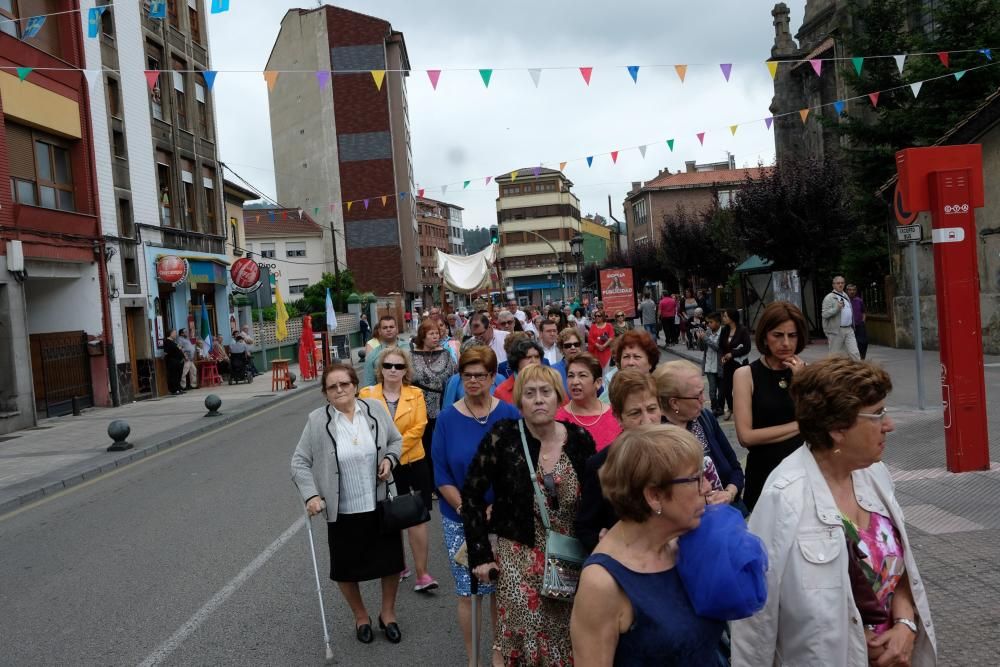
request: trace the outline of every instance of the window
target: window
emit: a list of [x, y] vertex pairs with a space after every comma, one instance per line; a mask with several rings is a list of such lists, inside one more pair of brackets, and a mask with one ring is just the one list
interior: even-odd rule
[[118, 130], [113, 130], [112, 133], [114, 156], [120, 158], [127, 158], [127, 154], [124, 133]]
[[[164, 117], [162, 103], [162, 95], [160, 81], [159, 78], [150, 91], [150, 95], [153, 117], [158, 120], [163, 121]], [[155, 47], [151, 46], [149, 48], [154, 51], [147, 56], [147, 69], [151, 71], [159, 71], [161, 66], [160, 64], [159, 49]]]
[[237, 218], [231, 217], [229, 222], [230, 228], [230, 239], [232, 248], [235, 254], [240, 251], [239, 240], [239, 226]]
[[214, 190], [215, 176], [215, 171], [208, 167], [202, 167], [202, 183], [206, 199], [206, 231], [213, 234], [217, 233], [217, 206], [216, 195]]
[[167, 12], [170, 26], [177, 29], [180, 29], [179, 17], [177, 5], [177, 0], [167, 0]]
[[648, 221], [648, 217], [647, 204], [645, 199], [641, 199], [633, 203], [632, 207], [634, 223], [637, 226], [645, 225]]
[[17, 203], [74, 212], [75, 206], [69, 148], [58, 139], [10, 122], [6, 128], [9, 167], [12, 197]]
[[190, 32], [192, 38], [195, 43], [201, 44], [201, 29], [198, 11], [197, 12], [196, 0], [188, 0], [188, 9]]
[[300, 295], [304, 293], [309, 283], [308, 279], [289, 279], [289, 286], [288, 290], [290, 295], [296, 294]]
[[727, 209], [731, 207], [734, 199], [735, 193], [733, 190], [719, 190], [717, 196], [718, 204], [720, 208]]
[[117, 203], [118, 223], [118, 227], [119, 235], [126, 238], [134, 238], [134, 227], [132, 219], [131, 201], [127, 198], [119, 198]]
[[182, 159], [181, 164], [181, 175], [183, 198], [184, 228], [190, 230], [195, 230], [195, 210], [196, 204], [194, 178], [193, 174], [194, 170], [193, 164], [190, 160]]
[[272, 242], [261, 242], [260, 256], [263, 258], [275, 258], [275, 244]]
[[172, 76], [177, 110], [177, 119], [178, 127], [185, 130], [189, 129], [186, 96], [186, 74], [182, 71], [187, 68], [184, 63], [174, 59]]
[[16, 38], [20, 37], [18, 26], [17, 17], [14, 5], [14, 0], [0, 0], [0, 31], [1, 31]]
[[134, 293], [139, 292], [139, 275], [138, 264], [136, 254], [136, 246], [134, 242], [121, 242], [119, 245], [122, 259], [125, 287], [125, 291]]
[[97, 0], [95, 4], [97, 6], [110, 6], [101, 14], [101, 34], [110, 39], [113, 39], [115, 34], [114, 29], [114, 20], [110, 5], [112, 4], [111, 0]]
[[[107, 77], [106, 88], [108, 100], [108, 111], [111, 116], [115, 118], [122, 118], [120, 84], [116, 78]], [[111, 14], [107, 10], [105, 14]]]
[[172, 157], [163, 151], [157, 150], [156, 155], [157, 181], [160, 200], [160, 209], [161, 225], [166, 226], [173, 226], [172, 213], [173, 192], [171, 175], [172, 169]]
[[207, 104], [207, 99], [206, 88], [200, 75], [195, 83], [196, 101], [197, 107], [198, 121], [200, 133], [203, 137], [210, 138]]

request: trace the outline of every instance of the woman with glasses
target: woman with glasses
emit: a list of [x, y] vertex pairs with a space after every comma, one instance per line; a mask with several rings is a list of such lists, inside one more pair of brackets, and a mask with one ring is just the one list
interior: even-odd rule
[[624, 335], [627, 331], [631, 331], [633, 328], [633, 324], [631, 320], [627, 320], [624, 312], [619, 311], [615, 313], [615, 318], [613, 324], [614, 333], [616, 338]]
[[[480, 581], [487, 582], [492, 570], [500, 571], [497, 584], [498, 629], [495, 637], [502, 664], [572, 665], [572, 655], [568, 630], [572, 604], [567, 601], [551, 599], [541, 596], [546, 530], [539, 514], [532, 478], [524, 451], [526, 446], [544, 499], [551, 529], [572, 537], [579, 496], [579, 481], [586, 461], [595, 451], [591, 435], [574, 424], [555, 420], [555, 414], [564, 397], [561, 377], [549, 367], [534, 364], [520, 372], [515, 387], [515, 401], [524, 416], [523, 420], [503, 420], [482, 440], [470, 466], [462, 491], [463, 511], [470, 566]], [[495, 494], [490, 518], [488, 493], [492, 489]], [[495, 549], [487, 535], [492, 532], [497, 535]]]
[[734, 412], [736, 433], [740, 443], [749, 450], [746, 462], [746, 483], [743, 500], [751, 512], [768, 476], [782, 460], [798, 448], [803, 442], [795, 416], [795, 409], [788, 391], [794, 376], [807, 366], [798, 355], [807, 344], [808, 328], [802, 312], [791, 303], [778, 301], [769, 304], [761, 315], [756, 328], [756, 346], [762, 356], [748, 366], [737, 369], [733, 379]]
[[[403, 439], [400, 465], [394, 471], [393, 476], [398, 494], [414, 493], [419, 495], [429, 512], [432, 508], [432, 495], [433, 486], [423, 440], [428, 421], [423, 391], [409, 384], [414, 370], [407, 352], [397, 348], [390, 348], [381, 352], [376, 368], [377, 384], [360, 389], [359, 398], [379, 401], [391, 416]], [[427, 592], [438, 588], [438, 582], [428, 573], [428, 526], [426, 522], [406, 530], [417, 574], [414, 590], [418, 592]], [[402, 571], [401, 578], [406, 578], [410, 573], [407, 567]]]
[[611, 348], [614, 338], [614, 331], [612, 326], [606, 322], [606, 317], [604, 311], [600, 310], [594, 313], [594, 322], [590, 327], [588, 333], [588, 351], [598, 360], [601, 365], [602, 369], [606, 369], [610, 361], [612, 352]]
[[[678, 538], [700, 526], [709, 487], [702, 470], [702, 448], [690, 433], [674, 426], [656, 425], [627, 430], [614, 444], [600, 473], [602, 487], [619, 520], [602, 539], [584, 566], [573, 610], [571, 632], [575, 663], [579, 667], [618, 665], [719, 665], [717, 650], [725, 623], [696, 615], [685, 585], [677, 571]], [[771, 661], [746, 663], [756, 665], [770, 665]]]
[[513, 405], [513, 395], [516, 379], [519, 372], [530, 365], [538, 365], [542, 363], [544, 353], [540, 344], [532, 340], [525, 332], [514, 332], [505, 342], [507, 354], [507, 361], [511, 374], [493, 392], [494, 397]]
[[426, 408], [427, 424], [422, 437], [423, 448], [428, 458], [427, 464], [430, 475], [431, 489], [435, 488], [433, 472], [433, 459], [431, 453], [432, 438], [436, 420], [443, 406], [443, 396], [448, 380], [456, 373], [457, 363], [451, 351], [441, 346], [440, 329], [437, 322], [431, 319], [425, 319], [420, 325], [412, 344], [412, 360], [413, 366], [411, 383], [422, 391]]
[[323, 512], [328, 522], [328, 542], [330, 553], [330, 578], [335, 581], [353, 613], [357, 640], [369, 644], [374, 640], [371, 620], [360, 592], [359, 582], [380, 579], [382, 596], [379, 624], [389, 642], [400, 643], [401, 635], [396, 616], [395, 604], [404, 558], [401, 531], [382, 532], [376, 509], [377, 502], [385, 499], [393, 484], [392, 471], [400, 465], [403, 438], [381, 401], [356, 398], [359, 379], [353, 366], [338, 362], [330, 365], [323, 372], [320, 385], [328, 404], [311, 412], [291, 460], [292, 477], [311, 516]]
[[[433, 434], [435, 476], [441, 500], [439, 504], [445, 544], [458, 598], [457, 613], [470, 665], [476, 665], [478, 661], [471, 654], [471, 583], [468, 569], [455, 563], [454, 558], [465, 541], [464, 524], [461, 516], [462, 502], [460, 490], [465, 482], [467, 471], [479, 443], [500, 419], [517, 419], [520, 415], [514, 407], [491, 396], [490, 392], [497, 366], [496, 356], [490, 348], [482, 346], [471, 346], [461, 354], [458, 370], [464, 390], [464, 396], [440, 413]], [[493, 586], [479, 585], [478, 594], [492, 596]], [[492, 504], [493, 496], [491, 492], [486, 497], [487, 504]], [[495, 606], [493, 612], [493, 624], [496, 629]]]
[[705, 380], [700, 368], [687, 360], [676, 360], [660, 365], [652, 375], [656, 381], [662, 413], [667, 422], [691, 432], [702, 447], [706, 477], [710, 490], [706, 498], [708, 504], [733, 504], [745, 514], [745, 509], [739, 501], [744, 484], [744, 474], [736, 455], [714, 414], [705, 407]]
[[749, 522], [749, 530], [761, 537], [768, 551], [767, 604], [757, 615], [733, 624], [732, 655], [734, 665], [765, 665], [778, 664], [931, 666], [937, 663], [935, 634], [927, 597], [888, 468], [881, 462], [888, 434], [894, 430], [893, 419], [886, 414], [886, 398], [893, 386], [886, 371], [870, 363], [835, 357], [818, 362], [797, 373], [789, 388], [799, 429], [806, 444], [784, 459], [769, 477]]
[[621, 427], [608, 404], [602, 402], [598, 397], [598, 393], [602, 386], [601, 366], [595, 358], [588, 354], [581, 354], [570, 360], [567, 370], [567, 382], [570, 401], [561, 407], [555, 416], [557, 420], [571, 422], [587, 430], [593, 438], [598, 452], [606, 448], [621, 431]]

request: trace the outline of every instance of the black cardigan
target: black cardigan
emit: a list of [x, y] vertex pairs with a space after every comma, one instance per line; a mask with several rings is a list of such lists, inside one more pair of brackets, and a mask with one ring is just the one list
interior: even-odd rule
[[[485, 436], [470, 464], [462, 490], [462, 511], [470, 568], [495, 560], [488, 537], [489, 532], [531, 547], [535, 547], [535, 495], [516, 420], [505, 419], [496, 423], [490, 433]], [[578, 480], [582, 480], [586, 460], [595, 453], [595, 443], [588, 432], [575, 424], [561, 422], [568, 432], [564, 450], [576, 474]], [[538, 460], [541, 443], [525, 428], [527, 445], [534, 462]], [[486, 520], [486, 493], [492, 487], [495, 495], [490, 522]]]

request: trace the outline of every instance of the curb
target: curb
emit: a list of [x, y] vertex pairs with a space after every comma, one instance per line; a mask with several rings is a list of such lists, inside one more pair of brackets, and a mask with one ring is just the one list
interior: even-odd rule
[[[302, 385], [271, 398], [258, 402], [250, 402], [230, 413], [220, 413], [220, 417], [189, 423], [180, 427], [180, 432], [168, 431], [159, 435], [169, 434], [166, 439], [139, 446], [119, 454], [109, 460], [102, 455], [52, 473], [53, 479], [47, 479], [45, 475], [13, 485], [8, 489], [14, 496], [0, 499], [0, 517], [25, 505], [100, 476], [144, 458], [235, 422], [262, 408], [288, 401], [314, 387], [310, 385]], [[185, 431], [184, 426], [194, 426]]]

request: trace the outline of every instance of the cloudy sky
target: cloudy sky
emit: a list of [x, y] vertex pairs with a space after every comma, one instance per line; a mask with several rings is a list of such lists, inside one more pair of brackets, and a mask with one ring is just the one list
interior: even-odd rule
[[[773, 161], [773, 135], [764, 126], [773, 90], [765, 62], [773, 41], [771, 2], [731, 0], [611, 2], [548, 0], [488, 2], [481, 0], [342, 0], [338, 5], [387, 20], [404, 35], [413, 71], [408, 81], [415, 179], [427, 194], [465, 207], [465, 228], [495, 224], [496, 185], [484, 186], [483, 177], [542, 164], [558, 169], [558, 162], [568, 161], [565, 171], [581, 201], [581, 212], [607, 213], [610, 194], [613, 214], [621, 220], [623, 199], [632, 181], [651, 180], [661, 168], [682, 169], [685, 161], [716, 162], [733, 153], [738, 167]], [[229, 12], [209, 17], [212, 65], [219, 72], [215, 90], [222, 159], [270, 196], [275, 196], [266, 85], [261, 75], [284, 14], [289, 8], [318, 6], [281, 0], [235, 0]], [[801, 22], [805, 0], [789, 0], [793, 34]], [[437, 91], [429, 85], [426, 69], [443, 69]], [[528, 68], [546, 68], [538, 88], [533, 85]], [[495, 69], [488, 89], [483, 85], [478, 68]], [[674, 64], [689, 64], [685, 84], [675, 74]], [[585, 85], [578, 67], [594, 67], [590, 86]], [[734, 63], [729, 84], [721, 73], [719, 63]], [[639, 64], [638, 83], [632, 83], [627, 66]], [[621, 149], [616, 165], [606, 153]], [[728, 126], [746, 122], [733, 137]], [[706, 132], [704, 146], [698, 145], [697, 132]], [[669, 138], [676, 139], [672, 153], [665, 144]], [[645, 157], [634, 147], [648, 144]], [[595, 155], [592, 168], [582, 158]], [[474, 181], [464, 192], [461, 181]], [[441, 184], [451, 184], [442, 196]]]

